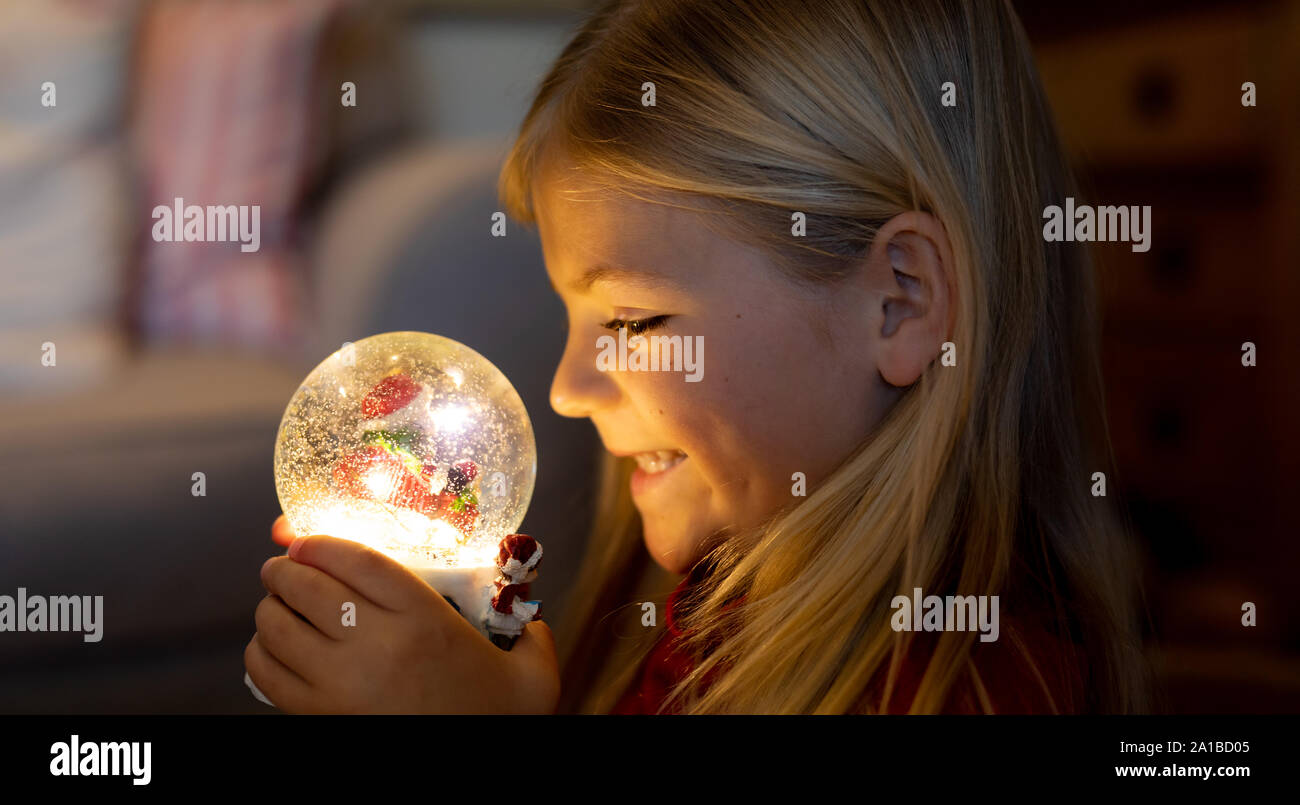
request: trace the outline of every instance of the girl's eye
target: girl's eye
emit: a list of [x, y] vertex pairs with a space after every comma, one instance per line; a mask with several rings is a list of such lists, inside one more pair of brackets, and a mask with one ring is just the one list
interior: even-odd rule
[[615, 331], [627, 327], [629, 335], [635, 336], [650, 330], [656, 329], [664, 326], [670, 317], [665, 314], [644, 319], [636, 320], [613, 319], [600, 326]]

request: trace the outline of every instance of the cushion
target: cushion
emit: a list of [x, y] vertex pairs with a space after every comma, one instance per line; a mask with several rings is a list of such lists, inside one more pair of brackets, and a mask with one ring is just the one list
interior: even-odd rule
[[[134, 295], [134, 318], [145, 340], [152, 342], [198, 342], [257, 347], [291, 347], [299, 335], [304, 312], [303, 273], [298, 214], [317, 148], [311, 118], [320, 107], [321, 94], [315, 75], [318, 43], [337, 2], [286, 0], [166, 0], [155, 5], [146, 18], [140, 46], [138, 99], [134, 124], [142, 197], [137, 213], [144, 247]], [[155, 241], [153, 211], [160, 206], [172, 209], [178, 197], [184, 205], [259, 208], [260, 240], [258, 251], [243, 251], [238, 240], [190, 242]]]

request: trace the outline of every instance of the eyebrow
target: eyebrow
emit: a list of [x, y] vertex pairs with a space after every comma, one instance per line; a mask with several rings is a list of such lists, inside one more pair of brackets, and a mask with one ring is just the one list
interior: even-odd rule
[[599, 282], [621, 282], [632, 285], [649, 288], [664, 286], [679, 287], [679, 282], [664, 274], [644, 268], [617, 268], [602, 263], [590, 267], [568, 285], [576, 292], [585, 292]]

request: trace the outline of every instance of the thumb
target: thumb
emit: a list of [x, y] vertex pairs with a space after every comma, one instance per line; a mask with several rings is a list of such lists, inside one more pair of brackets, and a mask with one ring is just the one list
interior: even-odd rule
[[543, 621], [537, 620], [528, 623], [511, 648], [511, 653], [518, 658], [525, 659], [530, 665], [546, 661], [553, 665], [558, 666], [556, 647], [554, 636], [548, 624]]
[[281, 514], [274, 522], [271, 530], [271, 534], [273, 542], [287, 548], [293, 540], [295, 535], [285, 515]]
[[521, 693], [524, 698], [523, 708], [526, 712], [545, 713], [554, 713], [558, 704], [560, 690], [559, 667], [554, 637], [548, 625], [542, 621], [533, 621], [527, 624], [509, 652], [510, 662], [514, 664], [522, 678]]

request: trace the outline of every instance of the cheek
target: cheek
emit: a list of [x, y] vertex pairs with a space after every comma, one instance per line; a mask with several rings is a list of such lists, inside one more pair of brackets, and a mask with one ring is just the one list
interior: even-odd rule
[[698, 383], [686, 383], [676, 376], [677, 386], [664, 389], [664, 405], [652, 407], [647, 416], [664, 420], [665, 433], [670, 428], [675, 443], [694, 458], [694, 470], [711, 491], [711, 506], [731, 522], [750, 521], [789, 501], [791, 476], [795, 471], [812, 472], [819, 459], [809, 451], [817, 451], [823, 426], [837, 427], [819, 407], [830, 384], [816, 371], [811, 371], [807, 361], [788, 363], [787, 356], [748, 346], [734, 354], [718, 348], [707, 362], [704, 378]]
[[700, 382], [687, 382], [681, 372], [628, 373], [619, 377], [625, 396], [638, 411], [639, 426], [656, 437], [648, 440], [678, 447], [691, 456], [690, 478], [672, 511], [645, 512], [647, 545], [656, 557], [678, 556], [689, 547], [674, 540], [690, 539], [725, 526], [750, 526], [792, 501], [793, 474], [801, 472], [810, 484], [822, 478], [864, 437], [869, 426], [868, 379], [850, 356], [836, 353], [803, 322], [788, 322], [786, 327], [736, 328], [718, 336], [705, 335], [704, 373]]
[[865, 437], [870, 427], [870, 381], [862, 370], [805, 329], [793, 328], [780, 339], [749, 338], [744, 349], [730, 352], [720, 348], [684, 417], [692, 433], [701, 436], [701, 468], [727, 497], [762, 508], [762, 515], [790, 500], [793, 473], [800, 472], [810, 481], [823, 477]]

